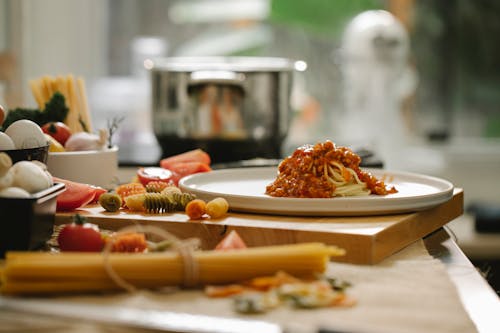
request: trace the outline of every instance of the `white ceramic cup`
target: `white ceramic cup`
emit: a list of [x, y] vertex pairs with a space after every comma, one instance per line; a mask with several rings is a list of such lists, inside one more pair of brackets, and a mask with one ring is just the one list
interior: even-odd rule
[[118, 160], [118, 147], [101, 150], [85, 151], [61, 152], [49, 152], [47, 160], [47, 166], [48, 170], [53, 176], [73, 181], [102, 187], [108, 190], [114, 188], [117, 184]]

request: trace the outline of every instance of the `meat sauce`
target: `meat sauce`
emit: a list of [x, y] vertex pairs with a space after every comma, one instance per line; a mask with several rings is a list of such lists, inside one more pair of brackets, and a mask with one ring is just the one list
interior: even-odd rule
[[387, 188], [383, 181], [379, 180], [368, 172], [362, 171], [359, 167], [361, 158], [350, 149], [346, 147], [336, 147], [334, 143], [329, 141], [313, 145], [305, 145], [298, 148], [288, 157], [281, 162], [278, 167], [278, 175], [274, 182], [270, 184], [266, 187], [266, 194], [276, 197], [319, 198], [332, 198], [336, 189], [335, 185], [328, 181], [324, 168], [331, 161], [335, 161], [355, 171], [361, 181], [365, 182], [368, 188], [373, 194], [382, 195], [398, 192], [394, 187]]

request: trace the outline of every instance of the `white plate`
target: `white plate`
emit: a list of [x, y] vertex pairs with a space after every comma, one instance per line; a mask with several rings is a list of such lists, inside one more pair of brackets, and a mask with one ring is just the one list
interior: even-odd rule
[[323, 216], [370, 215], [392, 213], [401, 213], [421, 210], [429, 208], [450, 200], [453, 194], [453, 184], [443, 179], [413, 173], [375, 169], [364, 169], [380, 179], [384, 179], [387, 185], [396, 187], [398, 193], [381, 196], [375, 195], [355, 197], [315, 198], [282, 198], [272, 197], [265, 194], [266, 186], [276, 179], [277, 167], [259, 167], [257, 168], [242, 168], [217, 170], [205, 173], [200, 173], [185, 177], [179, 183], [180, 189], [196, 194], [200, 199], [208, 200], [218, 197], [224, 197], [229, 203], [231, 210], [255, 213], [290, 215]]

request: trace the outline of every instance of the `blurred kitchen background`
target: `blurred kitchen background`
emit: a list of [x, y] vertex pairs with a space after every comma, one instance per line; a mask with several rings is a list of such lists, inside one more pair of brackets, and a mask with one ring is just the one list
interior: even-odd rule
[[162, 153], [152, 129], [150, 73], [144, 68], [144, 59], [172, 56], [273, 56], [305, 61], [308, 69], [295, 73], [291, 99], [292, 118], [287, 136], [281, 148], [283, 157], [299, 145], [326, 139], [374, 152], [387, 168], [407, 170], [445, 178], [464, 189], [466, 215], [449, 224], [464, 251], [494, 284], [498, 287], [500, 255], [500, 68], [500, 1], [482, 0], [189, 0], [0, 0], [0, 103], [8, 108], [19, 106], [36, 106], [27, 81], [45, 75], [74, 74], [85, 78], [95, 128], [104, 127], [112, 117], [124, 117], [116, 138], [120, 148], [120, 162], [124, 165], [156, 164]]

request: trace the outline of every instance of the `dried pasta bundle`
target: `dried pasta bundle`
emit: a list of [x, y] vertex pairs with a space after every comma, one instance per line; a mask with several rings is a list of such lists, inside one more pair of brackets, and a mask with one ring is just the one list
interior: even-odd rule
[[[257, 277], [272, 275], [279, 271], [283, 271], [300, 278], [315, 278], [318, 274], [325, 273], [330, 257], [343, 255], [345, 251], [333, 246], [328, 246], [322, 243], [303, 243], [299, 244], [258, 247], [228, 251], [193, 251], [187, 259], [177, 252], [145, 253], [110, 253], [107, 262], [118, 276], [139, 288], [155, 288], [167, 286], [179, 286], [185, 283], [185, 267], [191, 265], [196, 268], [193, 274], [194, 286], [225, 284], [244, 281]], [[44, 294], [92, 292], [121, 289], [107, 272], [103, 255], [98, 253], [79, 253], [7, 252], [4, 266], [0, 271], [0, 292], [4, 294]]]
[[70, 128], [73, 133], [84, 131], [92, 132], [92, 122], [87, 97], [85, 83], [84, 79], [80, 77], [75, 77], [72, 73], [65, 76], [52, 76], [46, 75], [39, 78], [30, 80], [29, 82], [32, 93], [40, 109], [44, 108], [46, 103], [51, 99], [54, 93], [58, 92], [64, 95], [69, 111], [63, 122]]

